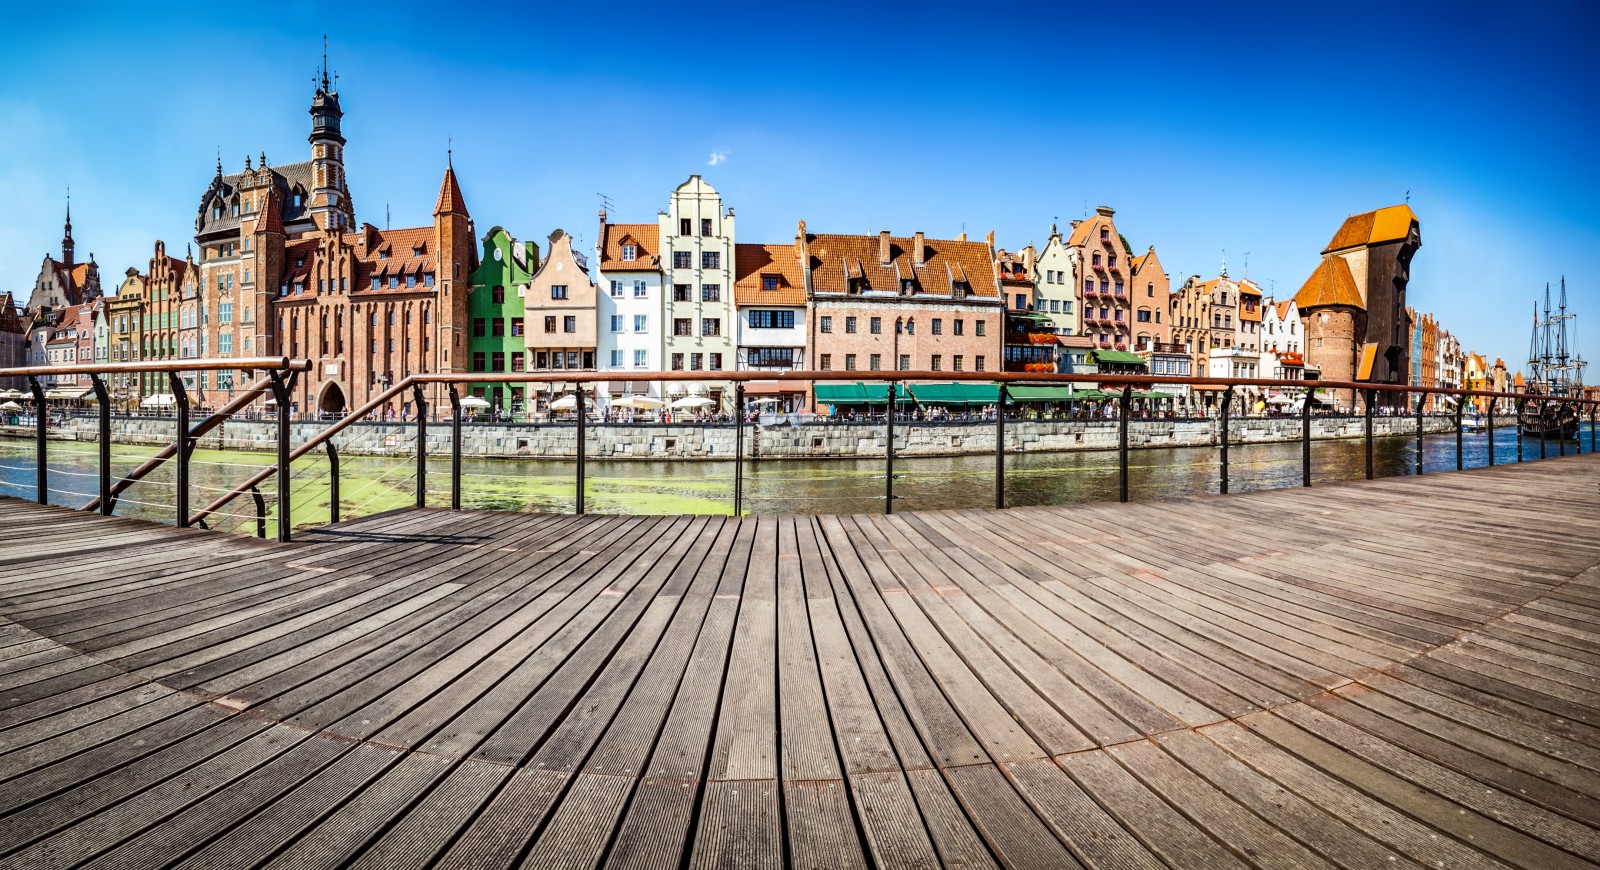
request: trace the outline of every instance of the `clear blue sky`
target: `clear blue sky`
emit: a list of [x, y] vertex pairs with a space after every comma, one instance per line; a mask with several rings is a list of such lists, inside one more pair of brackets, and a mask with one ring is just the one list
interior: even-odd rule
[[1137, 250], [1154, 243], [1176, 284], [1187, 274], [1215, 275], [1225, 249], [1231, 275], [1247, 274], [1285, 298], [1315, 267], [1320, 250], [1347, 215], [1410, 199], [1424, 226], [1409, 297], [1475, 349], [1518, 366], [1526, 355], [1531, 299], [1565, 273], [1589, 356], [1600, 358], [1600, 216], [1595, 3], [1580, 3], [1244, 4], [1217, 11], [1208, 4], [818, 4], [538, 4], [356, 4], [292, 0], [283, 4], [138, 8], [107, 4], [29, 5], [10, 10], [0, 46], [0, 287], [25, 296], [44, 253], [57, 251], [64, 189], [70, 184], [79, 257], [93, 251], [108, 281], [147, 262], [157, 237], [181, 254], [220, 147], [228, 172], [262, 150], [277, 164], [305, 159], [312, 80], [326, 31], [346, 110], [347, 168], [359, 219], [405, 227], [428, 221], [450, 136], [468, 204], [482, 231], [495, 224], [537, 241], [562, 226], [592, 245], [600, 192], [614, 201], [614, 220], [652, 219], [676, 183], [701, 172], [738, 212], [740, 241], [789, 242], [800, 218], [814, 231], [996, 235], [1011, 250], [1104, 203]]

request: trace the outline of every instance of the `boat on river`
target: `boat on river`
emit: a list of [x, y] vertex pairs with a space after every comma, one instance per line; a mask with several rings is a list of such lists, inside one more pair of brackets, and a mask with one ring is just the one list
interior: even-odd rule
[[1581, 397], [1585, 363], [1573, 347], [1568, 322], [1577, 316], [1568, 312], [1564, 276], [1561, 282], [1559, 308], [1552, 313], [1550, 288], [1547, 283], [1542, 320], [1536, 302], [1526, 392], [1549, 398], [1526, 401], [1518, 412], [1518, 425], [1525, 436], [1550, 439], [1577, 439], [1581, 419], [1580, 407], [1561, 399]]

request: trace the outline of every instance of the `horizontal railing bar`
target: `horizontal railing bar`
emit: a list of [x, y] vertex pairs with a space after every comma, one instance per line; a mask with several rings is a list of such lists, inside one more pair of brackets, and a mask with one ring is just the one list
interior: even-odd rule
[[112, 364], [97, 364], [8, 368], [0, 368], [0, 377], [45, 376], [68, 374], [156, 373], [234, 369], [249, 370], [277, 370], [307, 372], [313, 367], [310, 359], [292, 359], [288, 357], [249, 357], [233, 359], [213, 358], [178, 360], [151, 360]]

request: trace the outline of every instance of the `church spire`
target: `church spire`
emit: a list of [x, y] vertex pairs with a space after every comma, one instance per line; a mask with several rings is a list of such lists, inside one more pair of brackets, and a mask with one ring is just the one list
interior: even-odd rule
[[328, 71], [328, 62], [327, 58], [328, 38], [324, 33], [323, 40], [324, 38], [321, 78], [321, 90], [324, 92], [330, 92], [330, 83]]
[[69, 274], [74, 264], [74, 243], [72, 235], [72, 227], [70, 213], [70, 185], [67, 190], [66, 213], [64, 227], [64, 236], [62, 242], [62, 261]]

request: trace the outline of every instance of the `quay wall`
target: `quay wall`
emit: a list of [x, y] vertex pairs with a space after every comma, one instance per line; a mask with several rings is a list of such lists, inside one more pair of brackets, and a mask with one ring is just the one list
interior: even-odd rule
[[[736, 446], [733, 425], [632, 424], [628, 425], [588, 425], [586, 451], [590, 459], [646, 460], [670, 458], [715, 460], [730, 458]], [[882, 424], [828, 422], [796, 425], [745, 426], [747, 457], [773, 459], [871, 458], [884, 456], [885, 428]], [[477, 458], [571, 459], [576, 456], [575, 425], [464, 423], [462, 454]], [[1055, 452], [1117, 449], [1118, 424], [1107, 420], [1007, 420], [1007, 452]], [[994, 421], [895, 423], [896, 456], [940, 456], [993, 453], [995, 445]], [[1219, 445], [1219, 419], [1137, 420], [1128, 423], [1130, 448], [1198, 447]], [[340, 455], [392, 455], [414, 452], [416, 424], [395, 422], [360, 422], [349, 427], [333, 439]], [[231, 420], [200, 439], [200, 449], [273, 451], [276, 444], [276, 424], [270, 420]], [[1231, 444], [1295, 441], [1302, 437], [1299, 418], [1235, 418], [1230, 425]], [[164, 445], [172, 443], [177, 428], [174, 419], [137, 417], [112, 419], [114, 443]], [[1360, 438], [1364, 433], [1364, 419], [1357, 417], [1313, 417], [1313, 440]], [[95, 442], [99, 426], [94, 418], [80, 417], [50, 426], [51, 439]], [[1414, 417], [1378, 417], [1374, 419], [1374, 436], [1415, 436]], [[428, 423], [428, 451], [434, 455], [448, 455], [451, 430], [447, 422]], [[291, 423], [291, 444], [302, 444], [328, 425], [320, 422]], [[1424, 432], [1436, 434], [1454, 431], [1453, 415], [1425, 416]], [[0, 436], [32, 438], [32, 427], [0, 425]]]

